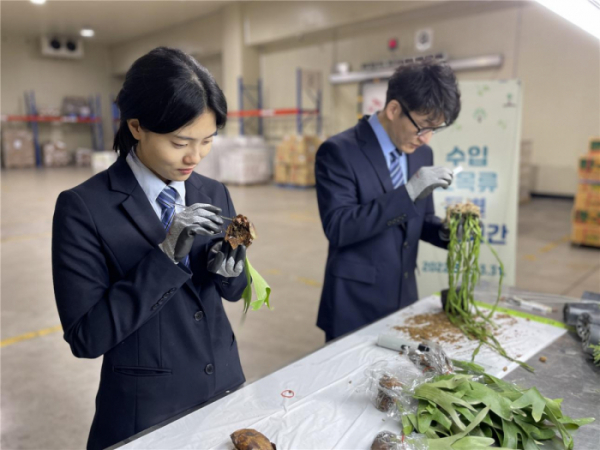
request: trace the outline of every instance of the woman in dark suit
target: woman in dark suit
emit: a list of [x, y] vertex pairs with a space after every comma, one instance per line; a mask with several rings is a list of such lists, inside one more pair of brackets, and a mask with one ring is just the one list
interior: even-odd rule
[[229, 192], [223, 184], [195, 173], [194, 169], [210, 151], [213, 137], [226, 123], [227, 107], [223, 93], [208, 71], [187, 54], [170, 48], [157, 48], [132, 64], [117, 100], [122, 120], [113, 146], [120, 156], [111, 167], [76, 187], [59, 194], [53, 224], [52, 257], [55, 296], [65, 338], [75, 356], [82, 358], [103, 358], [95, 415], [88, 440], [88, 449], [105, 448], [191, 408], [224, 394], [245, 383], [235, 338], [221, 300], [238, 301], [247, 283], [244, 273], [245, 249], [242, 245], [234, 251], [223, 239], [224, 222], [220, 215], [233, 218], [236, 214]]

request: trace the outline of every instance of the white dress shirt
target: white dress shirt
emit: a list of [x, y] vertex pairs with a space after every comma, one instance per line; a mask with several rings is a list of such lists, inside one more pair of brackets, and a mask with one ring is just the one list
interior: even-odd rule
[[[160, 193], [168, 186], [172, 187], [178, 192], [180, 197], [177, 203], [185, 205], [186, 192], [185, 183], [181, 181], [171, 181], [168, 185], [161, 180], [139, 160], [135, 152], [135, 147], [127, 155], [126, 160], [140, 186], [145, 193], [159, 220], [161, 219], [162, 209], [157, 200]], [[178, 211], [183, 208], [175, 208]]]

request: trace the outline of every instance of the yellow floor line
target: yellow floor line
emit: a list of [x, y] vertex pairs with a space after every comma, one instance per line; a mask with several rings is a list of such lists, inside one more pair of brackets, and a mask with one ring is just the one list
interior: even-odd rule
[[28, 240], [41, 238], [50, 237], [52, 236], [51, 232], [42, 232], [44, 233], [31, 234], [11, 236], [4, 238], [0, 239], [0, 242], [4, 243], [5, 242], [23, 241]]
[[10, 338], [0, 341], [0, 348], [1, 348], [20, 342], [32, 339], [39, 337], [45, 336], [52, 333], [57, 332], [62, 330], [62, 325], [58, 325], [53, 327], [42, 329], [34, 332], [30, 332], [22, 335]]
[[323, 286], [321, 285], [323, 284], [318, 281], [308, 278], [302, 277], [298, 277], [297, 280], [298, 281], [309, 286], [319, 287]]

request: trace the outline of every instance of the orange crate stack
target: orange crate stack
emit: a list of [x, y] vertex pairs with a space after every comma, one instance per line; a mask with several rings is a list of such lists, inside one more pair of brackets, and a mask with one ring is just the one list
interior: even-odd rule
[[274, 166], [275, 180], [276, 184], [303, 187], [310, 187], [315, 185], [315, 181], [314, 166], [316, 153], [322, 141], [317, 136], [286, 136], [283, 140], [277, 147]]
[[578, 171], [579, 175], [579, 183], [572, 218], [572, 234], [571, 238], [572, 242], [576, 244], [600, 247], [600, 137], [590, 139], [588, 154], [580, 158]]

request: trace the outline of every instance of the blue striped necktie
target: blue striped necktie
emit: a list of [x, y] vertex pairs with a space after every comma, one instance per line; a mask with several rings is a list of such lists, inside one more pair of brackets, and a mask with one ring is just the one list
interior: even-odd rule
[[[176, 207], [175, 204], [179, 203], [178, 199], [180, 198], [177, 190], [170, 186], [168, 186], [158, 195], [157, 201], [161, 207], [162, 210], [161, 215], [161, 221], [167, 232], [168, 232], [174, 216]], [[182, 261], [186, 267], [189, 267], [189, 254]]]
[[396, 148], [394, 151], [390, 153], [390, 172], [392, 183], [395, 189], [404, 184], [405, 184], [404, 177], [400, 162], [400, 154]]

